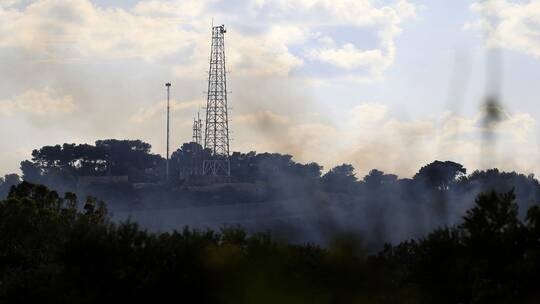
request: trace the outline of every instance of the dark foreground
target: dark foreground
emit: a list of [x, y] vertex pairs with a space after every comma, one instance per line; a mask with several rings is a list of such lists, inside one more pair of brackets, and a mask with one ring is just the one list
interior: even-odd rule
[[367, 255], [356, 237], [337, 236], [329, 247], [323, 248], [313, 245], [292, 245], [274, 240], [267, 234], [247, 235], [241, 228], [225, 228], [221, 232], [185, 230], [178, 232], [158, 234], [146, 232], [133, 223], [114, 224], [108, 220], [104, 203], [90, 199], [77, 208], [77, 198], [71, 193], [62, 197], [42, 186], [23, 183], [11, 190], [9, 197], [0, 203], [0, 303], [92, 303], [117, 301], [121, 303], [154, 303], [163, 299], [173, 303], [540, 303], [540, 291], [537, 284], [540, 280], [540, 209], [536, 206], [531, 208], [525, 221], [519, 221], [515, 194], [491, 192], [479, 195], [473, 208], [466, 213], [460, 226], [440, 229], [419, 240], [405, 242], [395, 246], [387, 245], [379, 254]]

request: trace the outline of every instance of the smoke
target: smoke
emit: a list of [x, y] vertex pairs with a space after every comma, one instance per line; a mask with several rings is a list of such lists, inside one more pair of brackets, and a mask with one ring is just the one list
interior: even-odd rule
[[112, 210], [116, 220], [130, 219], [153, 231], [168, 231], [186, 226], [199, 229], [219, 229], [225, 226], [239, 226], [251, 233], [269, 231], [278, 238], [295, 243], [315, 243], [328, 246], [337, 236], [345, 234], [354, 237], [369, 250], [379, 250], [384, 243], [397, 243], [408, 239], [419, 238], [440, 227], [460, 224], [464, 213], [473, 206], [475, 198], [479, 193], [489, 190], [507, 191], [515, 187], [522, 217], [531, 205], [540, 200], [540, 185], [535, 178], [515, 173], [504, 173], [497, 171], [475, 172], [451, 181], [450, 185], [442, 187], [433, 186], [433, 180], [426, 180], [420, 177], [413, 179], [396, 179], [395, 175], [382, 175], [379, 180], [363, 178], [353, 183], [348, 191], [334, 189], [326, 184], [323, 179], [301, 176], [296, 173], [283, 171], [270, 160], [259, 163], [260, 170], [255, 183], [216, 184], [199, 187], [181, 187], [173, 189], [157, 185], [138, 192], [137, 205], [118, 200], [112, 203]]

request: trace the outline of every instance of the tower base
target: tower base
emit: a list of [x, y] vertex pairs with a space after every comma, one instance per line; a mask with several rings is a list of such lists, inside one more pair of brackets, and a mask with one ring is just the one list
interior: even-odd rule
[[216, 159], [214, 160], [204, 160], [203, 163], [203, 175], [222, 176], [230, 177], [230, 163], [228, 159]]

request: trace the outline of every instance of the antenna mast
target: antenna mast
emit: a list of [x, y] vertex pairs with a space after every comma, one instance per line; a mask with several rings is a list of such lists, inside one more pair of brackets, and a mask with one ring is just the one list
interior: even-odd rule
[[202, 122], [200, 118], [200, 114], [198, 112], [197, 114], [197, 118], [194, 118], [193, 126], [193, 130], [192, 141], [197, 144], [201, 146], [202, 146]]
[[229, 136], [226, 73], [225, 59], [224, 36], [226, 30], [224, 25], [212, 26], [212, 36], [207, 96], [206, 119], [204, 148], [211, 150], [211, 157], [203, 162], [203, 174], [217, 176], [230, 176], [229, 147]]

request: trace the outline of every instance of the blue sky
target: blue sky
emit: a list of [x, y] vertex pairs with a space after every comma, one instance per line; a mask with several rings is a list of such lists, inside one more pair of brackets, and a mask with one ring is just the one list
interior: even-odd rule
[[[460, 162], [470, 169], [492, 166], [529, 173], [539, 173], [537, 120], [540, 115], [537, 105], [540, 74], [540, 1], [488, 0], [484, 1], [346, 0], [236, 0], [105, 1], [101, 0], [0, 0], [0, 118], [3, 122], [0, 172], [17, 172], [20, 161], [29, 157], [32, 149], [45, 145], [69, 142], [82, 143], [104, 138], [140, 138], [152, 144], [156, 153], [164, 153], [164, 82], [173, 82], [173, 144], [177, 146], [190, 139], [192, 118], [203, 104], [211, 22], [227, 25], [226, 47], [228, 59], [233, 150], [242, 151], [272, 151], [293, 154], [298, 161], [316, 161], [328, 168], [343, 163], [352, 163], [360, 176], [375, 168], [409, 177], [422, 165], [435, 159], [448, 159]], [[503, 120], [488, 130], [482, 124], [482, 106], [486, 93], [499, 92]], [[497, 135], [486, 156], [481, 133], [490, 131]], [[498, 53], [501, 72], [493, 76], [493, 64], [486, 63]], [[486, 74], [502, 84], [494, 88], [487, 85]]]

